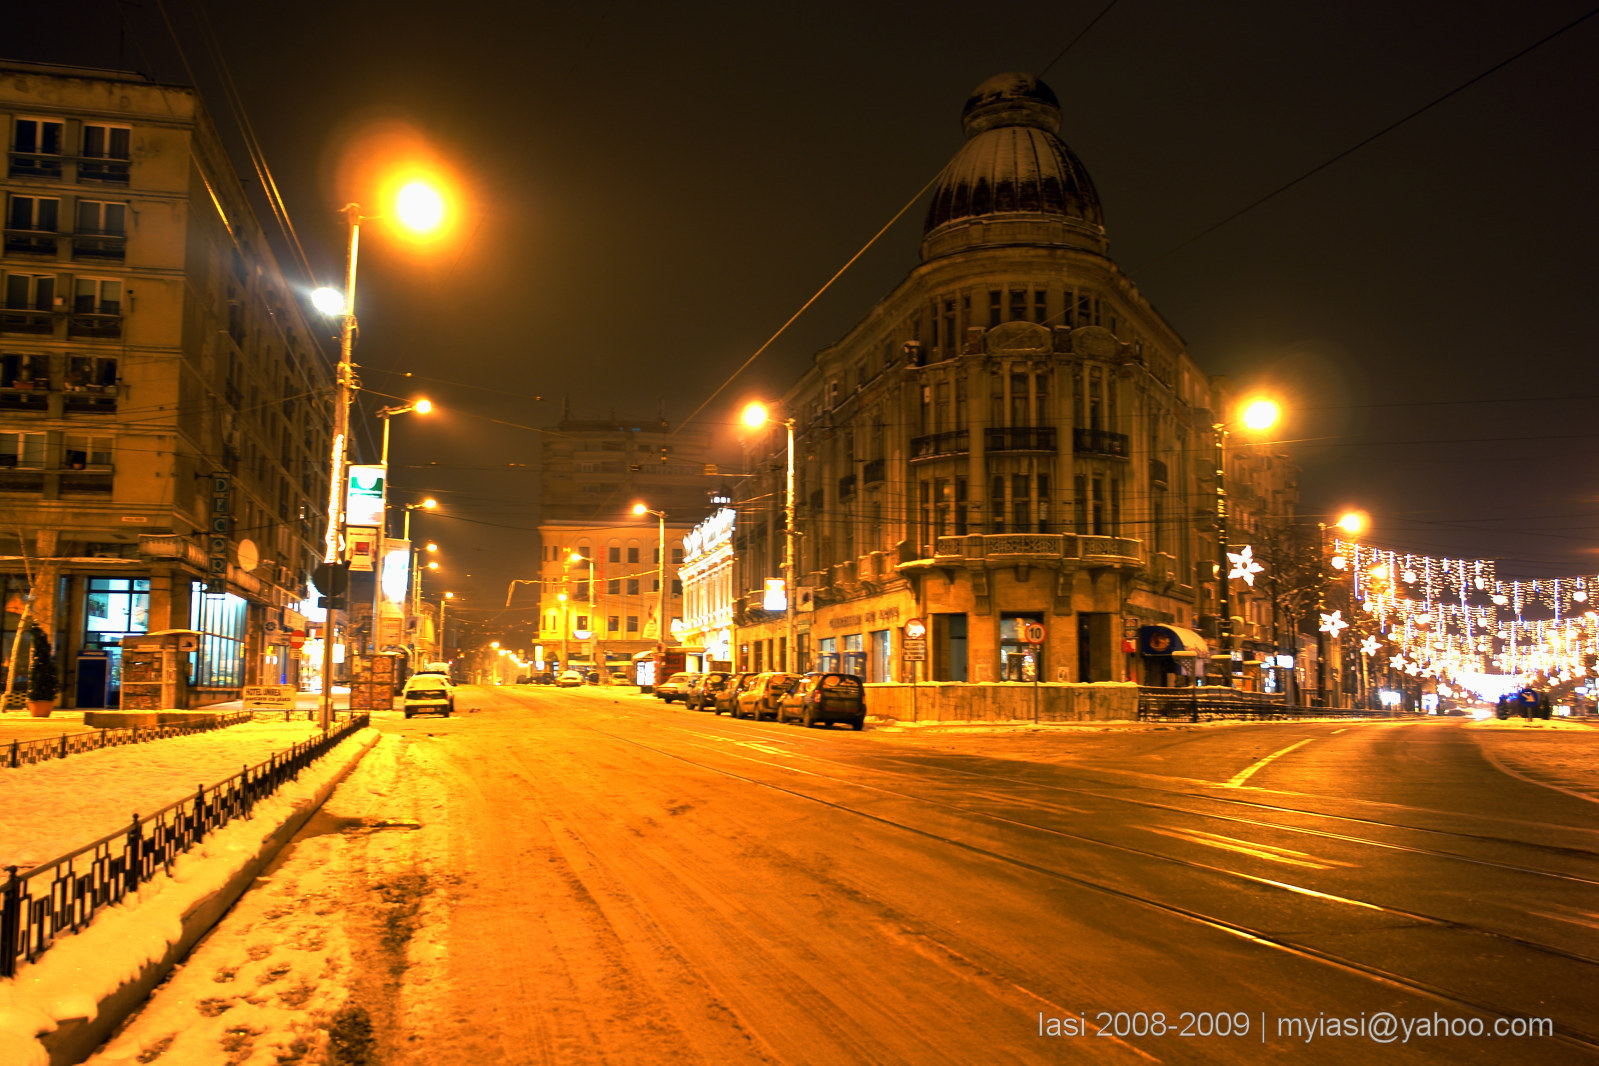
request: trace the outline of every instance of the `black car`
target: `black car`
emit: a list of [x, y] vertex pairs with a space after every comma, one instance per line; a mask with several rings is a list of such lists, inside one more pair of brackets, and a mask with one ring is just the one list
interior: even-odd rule
[[714, 693], [711, 706], [716, 714], [730, 713], [737, 717], [737, 708], [736, 697], [747, 685], [761, 675], [757, 672], [749, 671], [731, 675], [722, 688]]
[[836, 722], [846, 722], [856, 731], [863, 729], [866, 713], [864, 685], [859, 676], [836, 673], [810, 674], [791, 692], [777, 702], [777, 718], [782, 723], [794, 718], [808, 727]]
[[691, 685], [685, 699], [685, 706], [691, 710], [709, 710], [714, 708], [716, 695], [736, 675], [723, 671], [714, 671], [700, 674]]

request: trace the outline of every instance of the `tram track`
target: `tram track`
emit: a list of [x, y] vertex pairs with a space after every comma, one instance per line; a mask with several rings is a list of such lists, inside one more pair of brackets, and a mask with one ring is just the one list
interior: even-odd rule
[[[1525, 1014], [1521, 1009], [1488, 1002], [1484, 999], [1243, 923], [1026, 859], [847, 803], [836, 801], [662, 748], [591, 725], [602, 736], [693, 767], [880, 824], [995, 862], [1162, 912], [1303, 959], [1314, 961], [1446, 1004], [1499, 1016]], [[1554, 947], [1432, 916], [1320, 893], [1281, 882], [1081, 836], [1083, 842], [1189, 867], [1207, 873], [1241, 877], [1261, 886], [1311, 895], [1323, 900], [1346, 903], [1412, 921], [1491, 936], [1527, 950], [1583, 966], [1599, 966], [1599, 960]], [[952, 806], [778, 763], [748, 755], [716, 750], [716, 754], [859, 788], [863, 787], [922, 804]], [[1557, 1020], [1553, 1022], [1556, 1037], [1571, 1046], [1599, 1053], [1599, 1034]], [[1050, 833], [1047, 828], [1012, 820], [1017, 826]], [[954, 806], [966, 814], [982, 814]]]

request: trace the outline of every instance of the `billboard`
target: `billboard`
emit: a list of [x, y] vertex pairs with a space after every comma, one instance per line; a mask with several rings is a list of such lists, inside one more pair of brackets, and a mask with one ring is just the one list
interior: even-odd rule
[[385, 482], [385, 467], [381, 465], [350, 465], [348, 478], [345, 523], [347, 527], [379, 527], [383, 526]]

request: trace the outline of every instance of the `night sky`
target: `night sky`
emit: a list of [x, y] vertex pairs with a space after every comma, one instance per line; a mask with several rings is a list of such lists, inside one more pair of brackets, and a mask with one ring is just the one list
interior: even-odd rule
[[[364, 2], [206, 5], [218, 46], [321, 281], [343, 271], [342, 204], [367, 196], [354, 165], [402, 130], [461, 178], [462, 218], [453, 235], [423, 248], [399, 242], [375, 222], [364, 228], [358, 299], [362, 383], [378, 394], [431, 396], [442, 412], [395, 422], [392, 483], [403, 500], [433, 492], [446, 507], [421, 523], [443, 546], [449, 586], [492, 617], [509, 579], [535, 573], [536, 427], [554, 425], [566, 399], [574, 415], [684, 418], [697, 409], [731, 441], [740, 400], [783, 388], [915, 266], [925, 203], [919, 203], [757, 361], [713, 399], [738, 366], [941, 169], [961, 144], [960, 107], [979, 81], [1009, 69], [1043, 75], [1063, 103], [1062, 134], [1097, 182], [1113, 255], [1209, 370], [1283, 395], [1309, 521], [1358, 505], [1372, 514], [1374, 543], [1434, 555], [1499, 558], [1504, 577], [1598, 572], [1592, 324], [1599, 160], [1599, 22], [1585, 2], [1484, 3], [1372, 0], [1332, 4], [1118, 2], [741, 5], [612, 3], [411, 5]], [[131, 8], [90, 1], [15, 14], [0, 55], [142, 70], [165, 82], [190, 81], [153, 0]], [[164, 2], [216, 123], [238, 142], [194, 0]], [[1553, 33], [1545, 44], [1217, 229], [1204, 231]]]

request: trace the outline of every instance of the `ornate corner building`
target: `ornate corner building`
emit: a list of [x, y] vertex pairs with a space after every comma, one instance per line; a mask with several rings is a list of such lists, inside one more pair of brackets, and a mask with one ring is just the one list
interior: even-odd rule
[[[1217, 455], [1230, 401], [1226, 386], [1203, 373], [1181, 340], [1110, 257], [1099, 197], [1087, 170], [1058, 135], [1060, 107], [1050, 88], [1028, 75], [1007, 73], [981, 84], [964, 107], [965, 142], [937, 183], [926, 215], [920, 265], [841, 340], [817, 354], [813, 366], [782, 400], [783, 416], [795, 420], [796, 644], [803, 669], [845, 669], [875, 681], [1137, 681], [1154, 684], [1201, 670], [1218, 637]], [[746, 441], [746, 480], [738, 496], [735, 660], [741, 669], [784, 662], [785, 618], [760, 608], [762, 582], [783, 572], [785, 433], [779, 424]], [[1296, 469], [1276, 450], [1231, 436], [1225, 458], [1231, 542], [1258, 523], [1288, 519], [1296, 502]], [[1236, 582], [1228, 618], [1245, 648], [1269, 646], [1269, 609]], [[1207, 637], [1209, 646], [1187, 662], [1140, 652], [1138, 634], [1151, 624]], [[901, 627], [913, 617], [927, 625], [927, 660], [904, 662]], [[1259, 672], [1241, 683], [1273, 687]], [[1044, 630], [1041, 645], [1026, 639], [1036, 625]]]
[[0, 281], [0, 577], [4, 585], [4, 664], [9, 665], [24, 603], [51, 636], [63, 669], [63, 706], [116, 705], [120, 638], [152, 630], [198, 630], [191, 678], [195, 702], [234, 698], [242, 684], [299, 680], [289, 640], [325, 518], [332, 386], [329, 366], [241, 190], [241, 181], [194, 91], [118, 72], [8, 63], [0, 67], [0, 124], [7, 152], [0, 179], [5, 215]]

